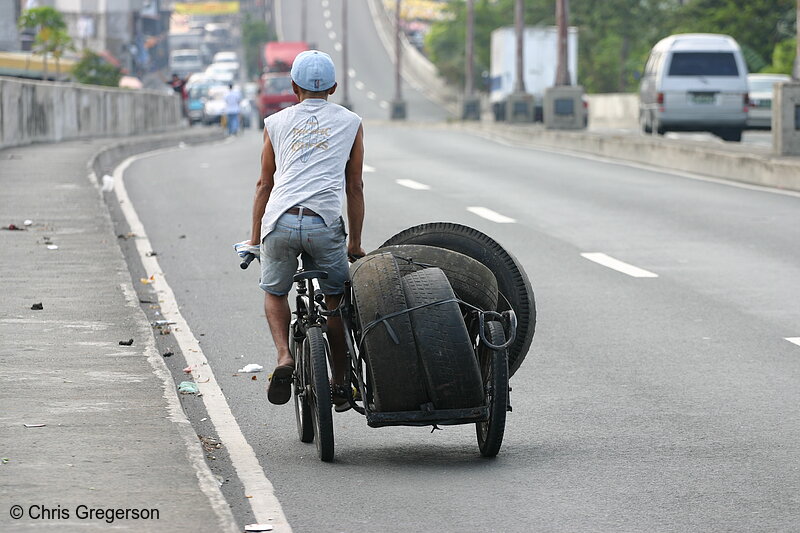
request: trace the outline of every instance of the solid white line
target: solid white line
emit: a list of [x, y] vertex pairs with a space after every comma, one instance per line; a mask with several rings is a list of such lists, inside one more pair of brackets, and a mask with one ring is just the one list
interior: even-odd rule
[[361, 90], [362, 90], [365, 88], [365, 84], [361, 81], [356, 81], [354, 85], [355, 85], [356, 89]]
[[335, 32], [336, 31], [329, 31], [328, 35], [329, 39], [333, 41], [334, 40], [336, 39], [337, 35]]
[[335, 44], [334, 42], [334, 50], [338, 52], [342, 51], [343, 47], [341, 43], [340, 42], [336, 42]]
[[291, 528], [275, 495], [273, 486], [266, 476], [252, 448], [243, 435], [200, 345], [180, 311], [174, 293], [165, 278], [156, 256], [148, 255], [152, 248], [143, 226], [127, 194], [124, 184], [124, 172], [134, 161], [170, 151], [166, 149], [131, 157], [122, 162], [114, 171], [116, 194], [130, 231], [137, 236], [135, 244], [147, 277], [154, 277], [153, 287], [159, 295], [163, 319], [176, 323], [172, 332], [189, 366], [193, 368], [192, 375], [201, 393], [209, 418], [212, 422], [221, 441], [227, 450], [238, 477], [242, 483], [257, 522], [267, 522], [273, 525], [276, 532], [291, 532]]
[[367, 93], [367, 97], [372, 100], [375, 100], [377, 95], [374, 92], [370, 91], [368, 92]]
[[796, 345], [800, 346], [800, 337], [791, 337], [790, 338], [786, 338], [784, 339]]
[[476, 206], [468, 207], [467, 206], [467, 210], [481, 217], [494, 222], [499, 223], [513, 223], [517, 221], [512, 218], [505, 216], [490, 209], [484, 207]]
[[375, 167], [374, 167], [364, 164], [362, 167], [362, 171], [366, 173], [367, 172], [374, 172], [376, 171]]
[[648, 271], [618, 260], [603, 253], [581, 253], [581, 256], [596, 263], [633, 277], [642, 278], [658, 278], [657, 274]]
[[396, 182], [398, 184], [405, 187], [416, 190], [430, 190], [431, 188], [430, 186], [422, 183], [417, 182], [413, 180], [407, 179], [397, 179]]

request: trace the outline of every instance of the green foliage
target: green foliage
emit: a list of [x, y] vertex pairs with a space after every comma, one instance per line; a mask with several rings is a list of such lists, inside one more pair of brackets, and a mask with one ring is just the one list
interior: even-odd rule
[[[592, 93], [634, 91], [638, 86], [635, 74], [641, 72], [651, 47], [659, 40], [671, 34], [694, 32], [727, 34], [735, 38], [741, 45], [750, 70], [790, 72], [794, 53], [787, 40], [794, 36], [796, 0], [692, 0], [688, 2], [676, 0], [574, 0], [570, 2], [570, 25], [579, 26], [579, 52], [578, 81]], [[465, 2], [461, 0], [450, 0], [445, 10], [447, 20], [435, 23], [426, 39], [426, 52], [448, 82], [459, 87], [463, 85], [464, 76]], [[514, 0], [475, 0], [475, 63], [476, 77], [490, 68], [490, 34], [495, 28], [514, 24]], [[555, 21], [555, 0], [525, 0], [525, 25], [552, 25]], [[767, 65], [770, 57], [773, 65]]]
[[48, 6], [30, 8], [23, 12], [18, 21], [18, 27], [21, 29], [36, 29], [36, 28], [56, 30], [61, 29], [66, 29], [66, 25], [61, 13], [52, 7]]
[[18, 28], [38, 30], [34, 39], [34, 51], [44, 55], [44, 78], [47, 79], [47, 54], [53, 54], [57, 61], [57, 65], [64, 52], [72, 48], [72, 41], [66, 30], [66, 24], [61, 13], [52, 7], [46, 6], [32, 8], [23, 12], [18, 21]]
[[772, 54], [772, 64], [761, 70], [761, 72], [768, 73], [775, 73], [791, 75], [796, 55], [796, 39], [786, 39], [776, 44]]
[[252, 18], [248, 13], [242, 25], [242, 38], [245, 55], [245, 61], [246, 67], [251, 76], [260, 74], [259, 64], [261, 51], [263, 46], [266, 42], [276, 40], [277, 37], [264, 21]]
[[73, 70], [73, 75], [78, 83], [117, 87], [122, 74], [121, 70], [117, 67], [107, 62], [98, 55], [89, 50], [85, 50], [82, 59], [78, 62]]

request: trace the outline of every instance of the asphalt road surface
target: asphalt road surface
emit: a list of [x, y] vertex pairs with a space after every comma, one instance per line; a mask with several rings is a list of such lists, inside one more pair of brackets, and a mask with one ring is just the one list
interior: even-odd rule
[[[535, 289], [539, 318], [531, 352], [512, 382], [512, 402], [503, 449], [495, 460], [480, 459], [473, 427], [370, 429], [356, 412], [335, 415], [336, 463], [322, 464], [313, 446], [298, 442], [292, 405], [272, 406], [266, 402], [264, 374], [257, 382], [235, 372], [247, 362], [273, 366], [274, 351], [265, 325], [257, 269], [241, 271], [231, 245], [248, 237], [252, 196], [258, 172], [260, 136], [253, 130], [231, 142], [177, 150], [138, 161], [128, 169], [126, 184], [168, 280], [220, 383], [248, 442], [252, 445], [295, 531], [791, 531], [800, 523], [800, 269], [800, 197], [672, 175], [668, 173], [503, 145], [461, 133], [420, 125], [366, 124], [366, 250], [408, 226], [431, 221], [453, 221], [472, 226], [494, 237], [521, 260]], [[658, 276], [638, 277], [604, 266], [600, 253]], [[227, 491], [241, 523], [246, 523], [244, 492]], [[468, 208], [483, 207], [514, 221], [499, 223], [475, 214]]]

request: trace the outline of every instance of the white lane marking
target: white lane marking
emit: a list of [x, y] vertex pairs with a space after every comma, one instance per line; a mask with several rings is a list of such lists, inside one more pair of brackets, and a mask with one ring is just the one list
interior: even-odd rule
[[336, 40], [337, 35], [334, 31], [330, 31], [328, 34], [329, 39], [333, 41]]
[[323, 8], [325, 8], [329, 7], [329, 0], [322, 0], [321, 4]]
[[658, 278], [657, 274], [648, 271], [621, 261], [602, 253], [581, 253], [581, 256], [596, 263], [633, 277], [642, 278]]
[[331, 14], [331, 11], [327, 9], [323, 12], [324, 19], [325, 18], [330, 18]]
[[490, 209], [484, 207], [476, 206], [467, 207], [467, 210], [481, 217], [494, 222], [499, 223], [513, 223], [517, 221], [512, 218], [505, 216]]
[[351, 78], [355, 78], [356, 74], [356, 71], [352, 68], [348, 70], [348, 76]]
[[375, 167], [374, 167], [364, 164], [362, 167], [362, 171], [365, 172], [374, 172], [376, 171]]
[[382, 100], [381, 102], [380, 100], [379, 106], [384, 109], [388, 109], [389, 107], [389, 102], [384, 100]]
[[800, 346], [800, 337], [791, 337], [790, 338], [786, 338], [784, 339], [796, 345]]
[[334, 42], [334, 50], [336, 50], [338, 52], [342, 51], [343, 47], [341, 43], [340, 42], [336, 42], [335, 44]]
[[431, 188], [430, 186], [422, 183], [417, 182], [413, 180], [407, 179], [397, 179], [396, 182], [398, 184], [405, 187], [416, 190], [430, 190]]
[[280, 503], [275, 495], [273, 486], [265, 474], [252, 448], [243, 435], [211, 368], [196, 338], [192, 333], [188, 324], [180, 312], [176, 298], [165, 278], [156, 256], [148, 254], [152, 248], [143, 226], [127, 194], [124, 182], [124, 172], [134, 161], [168, 152], [173, 149], [165, 149], [131, 157], [122, 162], [114, 171], [116, 195], [131, 232], [137, 235], [135, 244], [147, 277], [154, 277], [153, 287], [160, 297], [162, 318], [175, 323], [172, 333], [185, 357], [188, 366], [194, 369], [192, 374], [202, 395], [204, 405], [221, 441], [225, 446], [238, 477], [242, 483], [252, 510], [257, 522], [268, 522], [274, 525], [274, 531], [289, 533], [291, 529], [284, 514]]
[[364, 83], [360, 81], [356, 81], [354, 85], [355, 85], [356, 89], [361, 90], [362, 90], [365, 88], [365, 84]]
[[367, 97], [372, 100], [374, 100], [376, 99], [376, 95], [374, 92], [370, 91], [368, 92], [367, 93]]
[[333, 27], [333, 22], [330, 20], [326, 20], [324, 24], [326, 29], [330, 29], [329, 30]]

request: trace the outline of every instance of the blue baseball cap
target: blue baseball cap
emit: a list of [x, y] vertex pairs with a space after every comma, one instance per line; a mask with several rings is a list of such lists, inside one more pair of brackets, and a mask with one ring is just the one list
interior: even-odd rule
[[323, 52], [316, 50], [309, 50], [301, 53], [296, 57], [292, 65], [291, 72], [291, 78], [298, 86], [305, 90], [315, 92], [324, 91], [331, 88], [335, 83], [335, 66], [330, 56]]

